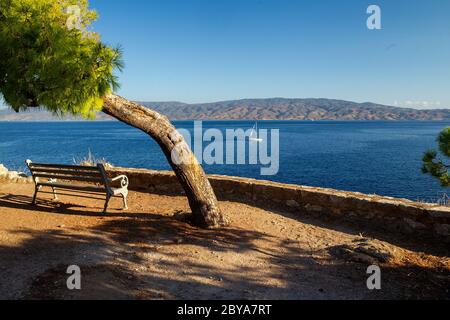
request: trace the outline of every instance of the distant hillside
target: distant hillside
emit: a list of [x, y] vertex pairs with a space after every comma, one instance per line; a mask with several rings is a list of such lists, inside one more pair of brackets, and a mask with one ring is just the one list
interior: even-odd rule
[[[173, 120], [188, 120], [192, 119], [207, 120], [306, 120], [450, 120], [450, 109], [422, 110], [394, 107], [371, 103], [357, 103], [348, 101], [325, 99], [294, 99], [272, 98], [270, 99], [246, 99], [203, 104], [187, 104], [179, 102], [140, 102], [144, 105], [152, 108], [166, 115]], [[46, 111], [31, 111], [17, 114], [9, 110], [0, 110], [0, 121], [13, 121], [18, 120], [41, 121], [59, 120]], [[100, 113], [97, 120], [111, 120], [110, 116]], [[75, 120], [72, 116], [65, 120]]]
[[450, 120], [450, 110], [422, 110], [401, 108], [370, 103], [358, 103], [340, 100], [320, 99], [293, 99], [273, 98], [271, 99], [247, 99], [204, 104], [173, 104], [143, 103], [144, 105], [153, 107], [173, 119], [203, 119], [237, 120], [246, 119], [269, 120]]

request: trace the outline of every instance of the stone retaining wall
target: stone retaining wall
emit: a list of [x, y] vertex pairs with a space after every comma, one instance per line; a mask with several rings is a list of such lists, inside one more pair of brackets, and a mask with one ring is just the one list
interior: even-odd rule
[[[356, 221], [371, 225], [392, 232], [396, 232], [437, 237], [446, 241], [450, 242], [450, 208], [431, 204], [427, 204], [401, 199], [321, 188], [284, 184], [267, 181], [227, 176], [209, 175], [209, 179], [219, 199], [236, 201], [271, 209], [289, 210], [299, 215]], [[147, 191], [166, 194], [183, 194], [183, 190], [179, 184], [173, 172], [126, 168], [107, 169], [111, 176], [123, 174], [127, 175], [130, 181], [130, 190]], [[24, 177], [24, 173], [12, 172], [0, 165], [0, 182], [5, 181], [17, 183], [33, 183], [31, 177]]]
[[[355, 220], [377, 226], [393, 232], [412, 233], [438, 237], [450, 242], [450, 208], [436, 205], [413, 202], [408, 200], [327, 189], [285, 184], [259, 180], [215, 175], [210, 175], [209, 179], [219, 199], [237, 201], [264, 207], [272, 206], [273, 207], [292, 211], [299, 215], [324, 216], [349, 220]], [[121, 168], [110, 169], [110, 175], [126, 174], [130, 180], [130, 189], [169, 194], [182, 194], [183, 190], [172, 172]]]

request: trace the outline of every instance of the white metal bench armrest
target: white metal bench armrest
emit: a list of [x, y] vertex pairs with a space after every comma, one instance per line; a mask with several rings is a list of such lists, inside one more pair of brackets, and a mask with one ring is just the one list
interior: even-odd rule
[[127, 188], [129, 184], [129, 182], [128, 177], [124, 175], [121, 175], [116, 177], [108, 180], [111, 182], [114, 182], [120, 180], [121, 189], [122, 188]]

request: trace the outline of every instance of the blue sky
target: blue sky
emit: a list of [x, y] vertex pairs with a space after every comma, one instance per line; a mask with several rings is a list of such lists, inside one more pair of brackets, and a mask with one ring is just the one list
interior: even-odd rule
[[[104, 41], [110, 44], [121, 44], [125, 51], [126, 68], [121, 77], [122, 88], [119, 93], [131, 99], [153, 101], [177, 100], [187, 102], [205, 102], [244, 98], [285, 97], [319, 97], [345, 99], [361, 102], [368, 101], [401, 106], [415, 105], [426, 108], [437, 107], [450, 107], [450, 0], [391, 0], [387, 1], [335, 0], [146, 0], [91, 0], [91, 6], [98, 11], [100, 18], [95, 27], [101, 34]], [[366, 28], [367, 8], [371, 4], [380, 5], [382, 12], [382, 30], [370, 30]]]
[[[119, 93], [133, 100], [160, 101], [206, 102], [245, 98], [286, 97], [318, 97], [343, 99], [361, 102], [368, 101], [393, 105], [408, 106], [450, 108], [450, 0], [391, 0], [387, 1], [341, 0], [123, 0], [91, 0], [91, 7], [97, 10], [100, 17], [94, 27], [102, 36], [103, 42], [114, 45], [119, 44], [124, 48], [126, 68], [120, 76], [122, 87]], [[382, 12], [382, 30], [368, 30], [366, 26], [367, 15], [366, 10], [370, 4], [380, 5]]]

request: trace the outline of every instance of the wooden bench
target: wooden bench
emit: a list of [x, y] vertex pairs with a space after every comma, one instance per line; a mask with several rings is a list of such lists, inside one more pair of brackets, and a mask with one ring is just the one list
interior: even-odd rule
[[[42, 187], [48, 187], [52, 188], [54, 199], [58, 200], [57, 190], [67, 190], [93, 194], [105, 194], [106, 198], [103, 212], [106, 213], [110, 199], [113, 197], [122, 197], [124, 210], [128, 209], [127, 203], [128, 187], [129, 182], [127, 176], [123, 175], [110, 179], [107, 175], [105, 168], [101, 163], [96, 166], [80, 166], [52, 164], [34, 163], [30, 160], [27, 160], [26, 163], [32, 175], [35, 185], [35, 191], [32, 203], [35, 206], [38, 193]], [[74, 182], [82, 182], [80, 183], [72, 183]]]

